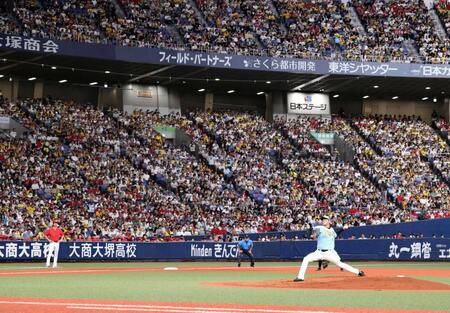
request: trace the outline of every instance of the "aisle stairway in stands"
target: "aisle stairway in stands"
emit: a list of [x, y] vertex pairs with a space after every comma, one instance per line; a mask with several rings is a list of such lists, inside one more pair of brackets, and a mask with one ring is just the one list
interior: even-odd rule
[[436, 32], [441, 39], [444, 40], [448, 39], [446, 30], [444, 28], [440, 19], [438, 15], [433, 7], [430, 7], [428, 11], [434, 24], [436, 31]]
[[432, 123], [432, 127], [435, 131], [443, 140], [447, 142], [447, 143], [450, 148], [450, 125], [449, 123], [444, 120], [446, 119], [440, 118], [442, 119], [433, 120]]
[[377, 152], [373, 148], [355, 129], [351, 119], [346, 119], [338, 117], [334, 117], [331, 126], [338, 137], [350, 147], [354, 153], [352, 163], [355, 168], [379, 190], [387, 201], [391, 201], [400, 207], [393, 197], [388, 197], [387, 186], [378, 182], [368, 171], [364, 169], [364, 162], [373, 158], [376, 158]]

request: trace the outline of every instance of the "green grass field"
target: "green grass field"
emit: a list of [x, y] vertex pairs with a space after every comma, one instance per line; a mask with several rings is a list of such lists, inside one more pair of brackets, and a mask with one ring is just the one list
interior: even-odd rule
[[[327, 290], [298, 288], [294, 289], [269, 288], [253, 288], [210, 286], [205, 283], [286, 280], [291, 280], [296, 274], [299, 263], [258, 263], [255, 270], [245, 269], [235, 269], [221, 270], [225, 267], [234, 267], [236, 263], [63, 263], [55, 270], [42, 268], [40, 264], [0, 264], [0, 298], [22, 297], [27, 298], [113, 300], [148, 302], [181, 302], [197, 303], [310, 307], [367, 308], [385, 310], [420, 310], [424, 312], [441, 311], [450, 312], [450, 290], [426, 291], [421, 290], [405, 291], [381, 290]], [[414, 278], [421, 282], [433, 281], [450, 287], [450, 263], [352, 263], [366, 271], [367, 277], [360, 278], [362, 283], [376, 270], [387, 269], [391, 273], [416, 270], [423, 271], [408, 277]], [[308, 271], [307, 280], [346, 275], [332, 268], [317, 273], [312, 266]], [[162, 271], [166, 267], [178, 267], [178, 271]], [[0, 313], [3, 309], [0, 303]]]

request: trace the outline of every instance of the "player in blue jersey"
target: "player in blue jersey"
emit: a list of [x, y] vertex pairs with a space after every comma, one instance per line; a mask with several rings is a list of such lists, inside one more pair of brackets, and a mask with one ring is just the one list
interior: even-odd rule
[[241, 255], [244, 254], [248, 256], [250, 260], [251, 264], [251, 267], [254, 267], [254, 257], [252, 251], [253, 247], [253, 243], [251, 239], [250, 239], [248, 235], [246, 235], [244, 239], [239, 242], [238, 247], [239, 245], [238, 260], [238, 267], [242, 266], [241, 265]]
[[317, 237], [317, 250], [309, 254], [303, 259], [302, 264], [297, 277], [293, 281], [298, 282], [304, 281], [305, 274], [309, 263], [314, 261], [323, 260], [331, 262], [335, 264], [339, 267], [343, 269], [358, 275], [359, 276], [365, 276], [364, 272], [357, 269], [347, 264], [342, 262], [339, 256], [335, 250], [335, 238], [338, 236], [332, 227], [328, 217], [324, 216], [322, 219], [322, 226], [317, 226], [313, 228], [313, 230]]

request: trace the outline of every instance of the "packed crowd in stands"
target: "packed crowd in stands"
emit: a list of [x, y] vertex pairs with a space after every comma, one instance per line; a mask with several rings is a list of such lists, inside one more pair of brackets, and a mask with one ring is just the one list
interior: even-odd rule
[[114, 11], [110, 1], [104, 0], [100, 0], [80, 2], [75, 0], [65, 1], [39, 0], [31, 1], [22, 0], [17, 3], [13, 11], [22, 28], [21, 34], [25, 36], [44, 38], [55, 38], [65, 40], [70, 40], [84, 42], [100, 42], [102, 37], [99, 28], [99, 23], [110, 13]]
[[[107, 18], [102, 19], [100, 27], [108, 41], [116, 44], [128, 46], [138, 46], [138, 47], [163, 45], [171, 47], [175, 42], [169, 31], [164, 25], [164, 21], [162, 17], [167, 9], [168, 3], [157, 1], [133, 1], [121, 0], [120, 3], [124, 13], [123, 16], [117, 15], [115, 10], [110, 10]], [[172, 14], [168, 13], [169, 17]]]
[[[336, 117], [331, 119], [299, 118], [282, 123], [285, 132], [303, 147], [305, 140], [311, 140], [311, 137], [305, 136], [306, 131], [334, 132], [345, 141], [354, 152], [354, 161], [359, 170], [382, 191], [380, 198], [384, 202], [390, 200], [403, 208], [410, 208], [409, 214], [414, 215], [425, 208], [431, 217], [444, 216], [449, 206], [448, 165], [450, 160], [449, 147], [430, 127], [420, 120], [415, 118], [374, 118], [354, 119], [353, 122], [357, 129], [352, 128], [350, 124], [342, 118]], [[306, 153], [316, 157], [322, 154], [320, 150], [311, 150], [309, 145], [306, 145]], [[334, 164], [330, 169], [338, 172], [339, 164]], [[327, 163], [322, 160], [320, 164], [325, 169]], [[407, 212], [398, 210], [396, 214], [404, 214]], [[298, 133], [303, 134], [299, 140]], [[383, 123], [390, 126], [383, 127]], [[434, 171], [429, 168], [431, 164]], [[352, 171], [346, 169], [347, 173]]]
[[250, 1], [243, 1], [241, 6], [239, 1], [224, 1], [220, 2], [210, 1], [200, 1], [196, 1], [198, 8], [203, 15], [206, 25], [201, 25], [195, 35], [191, 35], [195, 42], [191, 40], [188, 44], [195, 44], [194, 49], [199, 46], [208, 50], [223, 52], [235, 52], [245, 54], [254, 53], [259, 50], [256, 36], [253, 31], [254, 26], [250, 17], [246, 15], [245, 8]]
[[[218, 1], [194, 0], [147, 1], [141, 0], [119, 0], [115, 3], [105, 0], [76, 1], [72, 0], [17, 0], [12, 12], [0, 12], [0, 32], [35, 37], [52, 38], [85, 42], [97, 42], [139, 47], [152, 46], [245, 54], [267, 54], [273, 56], [290, 56], [312, 58], [378, 61], [393, 61], [447, 63], [450, 55], [448, 38], [440, 38], [430, 15], [423, 1], [359, 0], [343, 2], [339, 0], [322, 0], [318, 1], [268, 0], [228, 0]], [[448, 3], [438, 0], [434, 8], [440, 17], [445, 28], [449, 30], [449, 16]], [[354, 6], [364, 29], [358, 30], [351, 14], [350, 6]], [[410, 40], [420, 56], [419, 60], [413, 52], [405, 48], [405, 40]]]
[[450, 123], [446, 122], [445, 119], [441, 118], [441, 119], [436, 120], [435, 119], [434, 124], [436, 128], [440, 133], [443, 138], [448, 141], [450, 141]]
[[441, 20], [441, 22], [448, 35], [450, 35], [450, 2], [446, 0], [438, 0], [435, 4], [435, 9], [437, 13]]
[[[337, 0], [333, 0], [310, 2], [283, 0], [275, 0], [274, 3], [280, 13], [281, 19], [287, 30], [287, 35], [284, 37], [276, 36], [272, 38], [271, 54], [293, 55], [299, 57], [317, 57], [326, 56], [332, 58], [342, 58], [350, 60], [355, 59], [364, 60], [375, 57], [381, 56], [375, 49], [367, 50], [370, 48], [365, 45], [365, 39], [359, 34], [357, 30], [352, 24], [350, 14], [347, 5]], [[395, 55], [382, 51], [383, 54], [393, 56]]]
[[[175, 198], [151, 180], [145, 174], [131, 166], [108, 136], [115, 136], [106, 129], [101, 127], [107, 123], [94, 124], [100, 113], [87, 107], [71, 111], [66, 103], [56, 102], [49, 105], [40, 101], [23, 101], [17, 106], [42, 125], [40, 129], [35, 128], [27, 138], [10, 140], [2, 142], [4, 160], [2, 167], [2, 209], [8, 210], [2, 214], [4, 228], [1, 235], [13, 238], [22, 238], [13, 232], [27, 231], [33, 233], [34, 238], [42, 238], [42, 230], [55, 216], [65, 228], [67, 238], [74, 239], [101, 238], [106, 239], [118, 239], [146, 238], [158, 233], [165, 236], [164, 223], [158, 219], [163, 214], [159, 209], [178, 205]], [[137, 200], [147, 198], [146, 203]], [[150, 234], [149, 229], [150, 222], [153, 227]], [[29, 158], [30, 150], [34, 156]]]
[[[300, 119], [288, 121], [278, 120], [274, 125], [251, 113], [229, 113], [193, 112], [186, 116], [175, 114], [163, 116], [156, 112], [103, 112], [89, 105], [50, 99], [9, 101], [1, 97], [0, 113], [14, 117], [30, 130], [22, 137], [3, 133], [0, 137], [0, 237], [15, 239], [43, 239], [42, 231], [56, 218], [65, 230], [68, 239], [93, 240], [175, 240], [184, 236], [209, 235], [215, 238], [250, 233], [305, 230], [324, 213], [330, 216], [337, 227], [374, 225], [450, 216], [449, 189], [429, 167], [427, 162], [431, 161], [442, 176], [448, 175], [448, 155], [443, 154], [442, 164], [436, 163], [436, 155], [448, 150], [448, 146], [426, 125], [416, 119], [358, 119], [353, 121], [365, 138], [381, 152], [380, 156], [344, 119], [336, 118], [332, 120]], [[312, 130], [335, 132], [356, 151], [355, 159], [362, 171], [339, 159], [337, 152], [320, 146], [304, 134]], [[161, 124], [176, 126], [188, 135], [192, 142], [179, 146], [164, 138], [154, 127]]]
[[394, 58], [400, 57], [404, 52], [404, 40], [411, 40], [416, 46], [421, 57], [427, 61], [433, 63], [446, 63], [450, 56], [449, 48], [450, 42], [448, 38], [441, 39], [435, 30], [433, 33], [434, 23], [423, 0], [377, 0], [373, 1], [365, 0], [352, 0], [362, 22], [366, 28], [369, 40], [374, 41], [369, 44], [383, 49], [390, 50], [388, 55], [394, 55]]
[[327, 206], [320, 202], [306, 189], [302, 182], [297, 179], [297, 168], [286, 168], [291, 165], [289, 161], [281, 158], [281, 151], [285, 154], [294, 153], [293, 149], [285, 139], [264, 119], [250, 114], [234, 113], [229, 112], [224, 114], [216, 113], [192, 113], [191, 117], [199, 128], [214, 138], [214, 142], [206, 152], [208, 162], [223, 170], [225, 175], [230, 176], [237, 188], [246, 191], [256, 204], [261, 206], [261, 214], [282, 220], [287, 229], [294, 230], [293, 225], [300, 224], [304, 228], [311, 216], [319, 212], [323, 212], [328, 210]]
[[[307, 180], [311, 180], [322, 189], [318, 197], [325, 197], [335, 205], [350, 208], [349, 212], [356, 214], [366, 220], [367, 224], [373, 225], [384, 224], [394, 217], [394, 221], [414, 219], [415, 217], [410, 216], [411, 212], [400, 209], [391, 201], [387, 198], [386, 191], [379, 184], [373, 184], [350, 164], [339, 160], [336, 156], [332, 157], [329, 152], [324, 151], [325, 147], [317, 143], [312, 145], [316, 148], [311, 151], [308, 144], [305, 153], [308, 157], [303, 160], [302, 175], [307, 175]], [[364, 155], [364, 160], [374, 155], [372, 150], [358, 134], [341, 118], [324, 119], [299, 117], [286, 121], [282, 119], [275, 122], [281, 126], [279, 126], [295, 143], [299, 144], [300, 149], [304, 148], [304, 141], [313, 139], [308, 135], [311, 131], [328, 133], [333, 132], [340, 136], [345, 141], [360, 155]], [[362, 170], [360, 158], [355, 158], [355, 162], [359, 165], [360, 170]], [[298, 141], [298, 134], [301, 134], [302, 140]], [[338, 199], [337, 204], [333, 203]]]
[[[362, 233], [358, 236], [353, 235], [349, 236], [342, 236], [338, 235], [337, 239], [355, 240], [378, 239], [415, 239], [428, 238], [422, 233], [417, 233], [403, 234], [400, 232], [391, 234], [373, 235], [366, 235]], [[298, 240], [310, 240], [312, 239], [309, 235], [299, 236], [294, 236], [291, 238], [287, 238], [283, 235], [266, 235], [258, 237], [257, 241], [266, 242], [275, 241]], [[434, 238], [445, 238], [445, 235], [441, 234], [439, 235], [433, 234], [429, 237]]]
[[[443, 175], [448, 181], [448, 172], [449, 146], [427, 125], [419, 119], [414, 117], [375, 117], [373, 118], [361, 118], [354, 122], [368, 142], [377, 147], [383, 158], [377, 158], [372, 166], [367, 168], [377, 179], [387, 185], [389, 193], [394, 196], [399, 203], [414, 210], [421, 210], [426, 209], [429, 214], [435, 214], [450, 205], [450, 188], [438, 175]], [[435, 167], [435, 171], [431, 170], [429, 161]]]

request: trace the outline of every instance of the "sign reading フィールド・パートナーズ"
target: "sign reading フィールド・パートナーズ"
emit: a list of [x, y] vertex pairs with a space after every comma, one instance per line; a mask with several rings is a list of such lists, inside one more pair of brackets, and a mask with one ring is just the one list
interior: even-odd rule
[[328, 94], [314, 93], [309, 94], [297, 92], [291, 92], [287, 94], [288, 113], [293, 114], [326, 115], [330, 115], [330, 103]]

